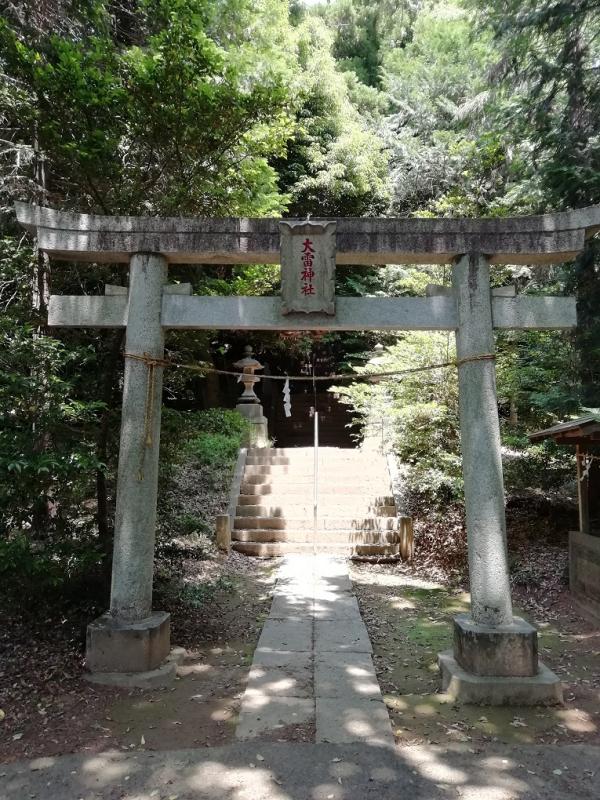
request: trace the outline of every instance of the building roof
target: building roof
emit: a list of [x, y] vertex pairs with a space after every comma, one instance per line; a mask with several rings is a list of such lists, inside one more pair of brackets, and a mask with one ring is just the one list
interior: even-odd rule
[[560, 444], [584, 444], [596, 442], [600, 443], [600, 414], [589, 414], [579, 418], [561, 423], [546, 429], [529, 434], [529, 438], [531, 442], [538, 442], [551, 438], [556, 442]]

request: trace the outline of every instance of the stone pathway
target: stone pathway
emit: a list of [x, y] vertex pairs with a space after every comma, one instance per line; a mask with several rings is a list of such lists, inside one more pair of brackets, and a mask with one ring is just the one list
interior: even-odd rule
[[256, 649], [242, 705], [236, 734], [238, 739], [263, 739], [272, 740], [298, 738], [308, 741], [336, 743], [367, 742], [373, 744], [393, 744], [393, 736], [390, 722], [373, 666], [371, 644], [353, 592], [346, 560], [325, 555], [305, 556], [287, 556], [280, 569], [270, 614], [266, 621]]

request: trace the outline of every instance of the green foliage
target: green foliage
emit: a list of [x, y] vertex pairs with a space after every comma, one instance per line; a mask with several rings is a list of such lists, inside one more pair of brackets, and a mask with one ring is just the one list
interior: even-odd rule
[[38, 531], [61, 528], [91, 489], [90, 480], [96, 470], [104, 468], [94, 453], [93, 427], [102, 403], [77, 399], [73, 394], [78, 382], [75, 367], [93, 359], [93, 354], [88, 348], [68, 349], [60, 342], [50, 337], [36, 336], [30, 325], [15, 327], [12, 319], [4, 317], [0, 319], [0, 531], [19, 530], [32, 527]]
[[[600, 86], [597, 79], [597, 69], [600, 56], [598, 3], [594, 0], [566, 4], [549, 0], [506, 0], [493, 4], [473, 0], [480, 24], [493, 32], [500, 55], [494, 74], [494, 104], [490, 110], [490, 123], [496, 128], [509, 130], [516, 155], [512, 189], [507, 197], [517, 201], [524, 211], [583, 207], [600, 202], [600, 118], [597, 112], [600, 101]], [[567, 285], [578, 297], [579, 328], [575, 341], [578, 351], [583, 405], [598, 405], [597, 373], [600, 368], [600, 282], [599, 272], [600, 252], [596, 241], [592, 241], [583, 255], [579, 257]]]
[[404, 0], [384, 0], [374, 3], [369, 0], [338, 0], [322, 9], [323, 15], [335, 36], [333, 53], [341, 69], [353, 71], [361, 82], [374, 87], [380, 85], [381, 75], [381, 67], [387, 53], [391, 51], [402, 51], [412, 34], [412, 27], [421, 3]]
[[563, 447], [559, 447], [551, 441], [533, 445], [524, 437], [517, 438], [513, 434], [503, 435], [504, 444], [509, 446], [503, 461], [505, 484], [509, 492], [517, 494], [530, 491], [533, 486], [544, 492], [551, 492], [564, 489], [565, 485], [572, 481], [575, 473], [574, 458], [573, 453]]
[[[282, 154], [291, 123], [293, 46], [282, 6], [273, 0], [255, 4], [249, 0], [145, 0], [135, 6], [129, 21], [131, 36], [127, 46], [114, 38], [109, 3], [99, 2], [85, 29], [74, 36], [54, 32], [40, 39], [21, 25], [12, 25], [5, 19], [0, 25], [0, 48], [5, 69], [20, 89], [2, 109], [14, 140], [44, 152], [47, 187], [55, 198], [108, 213], [151, 213], [260, 214], [280, 212], [283, 208], [270, 158]], [[29, 158], [24, 175], [30, 177], [35, 161]]]
[[[378, 380], [375, 384], [362, 381], [346, 386], [338, 386], [331, 388], [344, 402], [352, 407], [356, 422], [363, 436], [382, 429], [385, 448], [394, 452], [407, 467], [406, 479], [409, 491], [429, 505], [436, 506], [461, 498], [462, 489], [461, 464], [459, 454], [457, 381], [455, 369], [441, 367], [436, 369], [406, 374]], [[356, 371], [362, 374], [408, 370], [444, 363], [455, 359], [453, 342], [448, 334], [416, 333], [397, 335], [395, 343], [386, 348], [384, 354]]]
[[201, 583], [197, 584], [185, 583], [180, 587], [179, 594], [179, 598], [182, 603], [190, 608], [199, 609], [203, 608], [207, 603], [211, 601], [218, 592], [232, 593], [235, 589], [235, 584], [229, 579], [225, 577], [221, 577], [211, 583]]
[[352, 103], [350, 85], [354, 83], [339, 71], [332, 53], [333, 38], [323, 21], [316, 16], [308, 16], [297, 30], [300, 68], [302, 72], [301, 106], [297, 115], [297, 126], [293, 137], [288, 140], [286, 158], [277, 162], [282, 187], [290, 196], [289, 213], [299, 215], [351, 216], [372, 215], [383, 209], [387, 203], [386, 171], [387, 160], [381, 139]]
[[189, 442], [187, 448], [189, 453], [194, 456], [201, 465], [208, 465], [223, 466], [231, 462], [235, 457], [239, 449], [240, 442], [238, 438], [229, 435], [217, 433], [203, 433]]

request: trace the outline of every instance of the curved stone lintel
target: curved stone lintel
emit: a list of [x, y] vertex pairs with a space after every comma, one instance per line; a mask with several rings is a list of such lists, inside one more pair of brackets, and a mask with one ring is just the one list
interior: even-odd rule
[[[337, 218], [337, 262], [341, 264], [430, 263], [449, 263], [468, 251], [488, 254], [492, 263], [551, 263], [570, 260], [583, 248], [585, 238], [600, 230], [600, 205], [587, 208], [545, 215], [508, 218], [463, 219], [381, 218]], [[211, 218], [170, 218], [90, 215], [73, 213], [17, 202], [15, 206], [18, 221], [37, 237], [39, 248], [58, 258], [108, 262], [127, 262], [133, 252], [161, 252], [170, 263], [279, 263], [279, 219]]]

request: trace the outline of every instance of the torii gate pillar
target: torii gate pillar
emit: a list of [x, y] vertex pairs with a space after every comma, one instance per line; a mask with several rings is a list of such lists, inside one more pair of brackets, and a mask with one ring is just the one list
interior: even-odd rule
[[123, 395], [117, 487], [110, 610], [87, 627], [86, 661], [92, 680], [103, 683], [125, 683], [124, 675], [131, 674], [130, 685], [167, 682], [173, 677], [177, 665], [167, 659], [170, 651], [170, 617], [168, 613], [152, 610], [152, 597], [163, 369], [160, 363], [164, 357], [164, 331], [161, 320], [163, 291], [167, 276], [167, 260], [160, 254], [134, 253], [130, 259]]
[[462, 256], [453, 267], [452, 281], [457, 311], [456, 343], [458, 364], [460, 425], [471, 597], [471, 614], [461, 614], [454, 618], [454, 650], [439, 654], [444, 689], [460, 701], [493, 704], [523, 704], [561, 702], [562, 696], [560, 681], [538, 659], [537, 630], [523, 619], [513, 616], [509, 579], [499, 421], [497, 407], [492, 302], [488, 260], [475, 252]]

